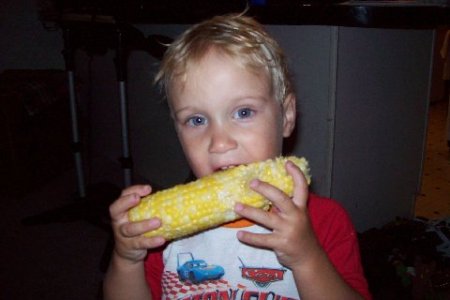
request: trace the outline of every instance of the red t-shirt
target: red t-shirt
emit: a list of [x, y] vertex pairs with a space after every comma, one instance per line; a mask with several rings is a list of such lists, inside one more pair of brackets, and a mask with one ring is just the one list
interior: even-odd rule
[[[367, 282], [365, 278], [361, 262], [357, 236], [348, 214], [341, 205], [331, 199], [319, 197], [315, 195], [311, 194], [309, 198], [308, 209], [313, 229], [321, 245], [332, 263], [338, 272], [346, 282], [366, 299], [372, 299], [369, 291]], [[164, 267], [162, 257], [162, 248], [158, 251], [150, 251], [145, 263], [146, 279], [150, 287], [153, 299], [161, 299], [162, 294], [161, 281]]]

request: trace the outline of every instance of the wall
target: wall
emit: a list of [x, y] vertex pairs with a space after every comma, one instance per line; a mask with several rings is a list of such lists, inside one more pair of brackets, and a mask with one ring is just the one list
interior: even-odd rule
[[64, 69], [64, 62], [61, 54], [62, 46], [62, 39], [59, 31], [50, 31], [45, 29], [39, 19], [35, 0], [2, 0], [0, 3], [0, 34], [2, 41], [0, 45], [0, 72], [6, 69]]
[[[130, 148], [133, 161], [133, 174], [135, 183], [149, 182], [155, 186], [166, 187], [185, 181], [189, 175], [189, 169], [186, 163], [175, 133], [166, 104], [152, 82], [159, 61], [143, 51], [132, 51], [128, 59], [128, 77], [126, 82], [129, 120]], [[89, 57], [84, 51], [79, 51], [77, 57], [77, 74], [82, 78], [81, 91], [85, 109], [84, 114], [90, 125], [87, 133], [90, 143], [89, 156], [96, 158], [92, 161], [91, 170], [93, 177], [100, 177], [102, 164], [97, 163], [99, 158], [117, 162], [122, 154], [119, 95], [114, 63], [115, 53], [111, 50], [104, 55], [96, 55]], [[165, 26], [164, 32], [169, 36], [175, 36], [182, 31], [183, 26]], [[140, 28], [147, 35], [153, 33], [162, 33], [158, 26], [141, 26]], [[111, 171], [117, 172], [117, 169]]]

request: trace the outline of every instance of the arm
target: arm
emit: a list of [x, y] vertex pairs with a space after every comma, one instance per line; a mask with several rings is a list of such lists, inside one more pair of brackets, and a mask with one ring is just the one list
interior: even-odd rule
[[151, 299], [149, 288], [145, 279], [145, 276], [143, 262], [133, 263], [127, 261], [115, 253], [114, 252], [104, 281], [104, 300], [125, 299]]
[[105, 300], [134, 299], [151, 299], [150, 289], [145, 279], [144, 264], [144, 260], [147, 254], [147, 250], [161, 246], [165, 241], [162, 237], [147, 238], [141, 235], [148, 231], [157, 229], [161, 225], [160, 220], [156, 219], [150, 219], [142, 222], [130, 223], [127, 216], [128, 210], [137, 205], [142, 197], [150, 193], [151, 187], [144, 185], [134, 186], [124, 190], [120, 198], [113, 203], [110, 208], [110, 212], [112, 223], [112, 228], [114, 233], [115, 245], [111, 261], [105, 277], [103, 287]]
[[364, 298], [348, 285], [338, 273], [329, 260], [325, 252], [319, 246], [320, 250], [315, 253], [315, 257], [309, 258], [307, 262], [302, 265], [297, 266], [292, 269], [296, 282], [296, 284], [303, 298], [308, 299], [362, 299]]
[[272, 234], [254, 234], [244, 231], [238, 232], [238, 238], [243, 242], [259, 247], [266, 247], [274, 250], [280, 263], [292, 270], [298, 290], [301, 295], [302, 299], [362, 299], [362, 296], [349, 286], [335, 269], [317, 239], [312, 228], [307, 209], [307, 201], [308, 195], [306, 182], [301, 172], [292, 163], [286, 165], [287, 170], [294, 180], [294, 194], [292, 199], [277, 189], [263, 182], [256, 180], [251, 183], [252, 188], [272, 201], [274, 208], [271, 212], [266, 212], [246, 206], [240, 204], [236, 205], [236, 212], [265, 226], [272, 229]]

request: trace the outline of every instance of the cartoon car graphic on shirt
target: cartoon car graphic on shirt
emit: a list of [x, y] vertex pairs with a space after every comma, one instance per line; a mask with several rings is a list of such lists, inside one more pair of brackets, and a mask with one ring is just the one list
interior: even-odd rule
[[[213, 265], [207, 264], [205, 260], [199, 259], [195, 259], [191, 252], [184, 252], [177, 255], [177, 272], [180, 280], [184, 281], [188, 280], [193, 283], [199, 283], [203, 282], [207, 280], [216, 280], [221, 278], [225, 274], [224, 268], [218, 265]], [[183, 256], [188, 256], [189, 258], [180, 265], [180, 261]]]
[[242, 265], [240, 268], [241, 270], [241, 274], [242, 278], [252, 281], [257, 287], [263, 288], [268, 287], [271, 283], [284, 280], [284, 274], [287, 270], [283, 268], [278, 268], [256, 267], [250, 267], [245, 265], [242, 259], [238, 257]]

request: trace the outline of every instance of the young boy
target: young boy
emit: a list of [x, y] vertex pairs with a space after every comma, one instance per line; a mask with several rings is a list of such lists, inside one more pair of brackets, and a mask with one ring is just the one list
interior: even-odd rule
[[[294, 194], [292, 199], [276, 188], [255, 178], [250, 184], [251, 188], [273, 202], [273, 209], [268, 212], [237, 203], [234, 210], [245, 219], [186, 238], [167, 243], [162, 237], [148, 238], [141, 236], [144, 232], [157, 229], [162, 223], [156, 218], [141, 222], [129, 223], [127, 211], [138, 204], [141, 198], [152, 191], [146, 184], [125, 189], [120, 198], [111, 205], [110, 210], [116, 243], [111, 263], [104, 282], [105, 299], [298, 299], [371, 299], [360, 262], [356, 233], [345, 211], [335, 201], [308, 194], [306, 181], [300, 170], [293, 163], [287, 163], [285, 167], [294, 180]], [[239, 15], [216, 17], [194, 26], [172, 43], [166, 53], [156, 79], [164, 86], [177, 133], [187, 160], [196, 177], [206, 176], [216, 171], [281, 155], [283, 139], [292, 133], [296, 120], [296, 102], [284, 55], [276, 42], [253, 19]], [[203, 264], [189, 266], [184, 264], [192, 259], [205, 260]], [[203, 281], [194, 274], [198, 270], [202, 276], [209, 280]]]

